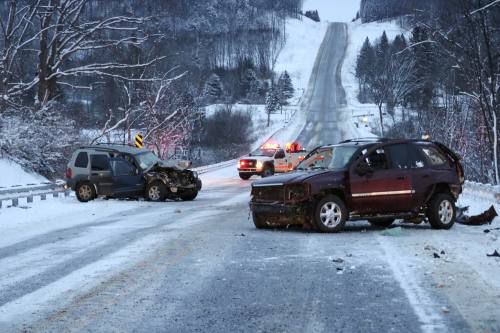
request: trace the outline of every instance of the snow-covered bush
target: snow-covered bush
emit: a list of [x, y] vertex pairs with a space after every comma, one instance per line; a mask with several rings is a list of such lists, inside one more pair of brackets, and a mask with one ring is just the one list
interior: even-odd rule
[[64, 106], [56, 102], [52, 102], [40, 109], [24, 107], [20, 109], [8, 109], [0, 120], [0, 152], [5, 156], [13, 160], [28, 170], [32, 170], [49, 178], [61, 177], [68, 157], [78, 140], [78, 133], [75, 123], [67, 117], [68, 111]]

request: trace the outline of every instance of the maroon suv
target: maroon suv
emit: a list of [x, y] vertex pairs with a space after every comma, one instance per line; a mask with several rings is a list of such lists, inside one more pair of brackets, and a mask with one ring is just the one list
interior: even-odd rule
[[324, 232], [337, 232], [343, 229], [347, 220], [359, 220], [366, 219], [375, 226], [388, 227], [397, 219], [416, 222], [427, 220], [435, 229], [448, 229], [453, 226], [456, 213], [455, 203], [461, 193], [464, 180], [464, 173], [458, 155], [442, 144], [435, 142], [412, 140], [368, 139], [347, 140], [339, 144], [319, 147], [308, 154], [302, 163], [297, 166], [296, 172], [255, 181], [252, 186], [252, 197], [250, 206], [256, 228], [266, 228], [294, 224], [310, 224], [318, 230]]

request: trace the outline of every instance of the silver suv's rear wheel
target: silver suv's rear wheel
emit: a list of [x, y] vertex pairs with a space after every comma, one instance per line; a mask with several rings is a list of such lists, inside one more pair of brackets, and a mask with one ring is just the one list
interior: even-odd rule
[[95, 199], [96, 195], [96, 193], [94, 185], [88, 182], [84, 182], [78, 184], [75, 190], [77, 198], [80, 202], [88, 202]]

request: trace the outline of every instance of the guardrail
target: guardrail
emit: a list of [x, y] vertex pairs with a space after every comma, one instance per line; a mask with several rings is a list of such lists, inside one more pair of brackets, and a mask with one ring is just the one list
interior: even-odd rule
[[46, 182], [38, 184], [16, 185], [6, 188], [0, 188], [0, 209], [10, 203], [9, 207], [18, 207], [20, 199], [26, 199], [27, 203], [33, 203], [35, 197], [39, 197], [42, 200], [46, 200], [49, 195], [56, 198], [62, 195], [66, 197], [70, 195], [70, 191], [65, 188], [65, 181], [58, 181], [56, 182]]
[[234, 166], [236, 169], [237, 158], [233, 160], [227, 161], [211, 165], [199, 167], [192, 169], [193, 170], [197, 172], [198, 174], [202, 174], [207, 173], [213, 171], [231, 166]]
[[464, 192], [466, 194], [472, 194], [477, 197], [482, 198], [496, 202], [498, 204], [500, 204], [500, 186], [495, 186], [488, 184], [476, 183], [478, 182], [465, 181]]

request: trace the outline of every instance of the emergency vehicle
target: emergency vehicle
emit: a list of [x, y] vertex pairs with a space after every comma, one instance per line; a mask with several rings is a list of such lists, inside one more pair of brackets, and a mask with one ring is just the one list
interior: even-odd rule
[[245, 156], [239, 160], [238, 167], [239, 175], [241, 179], [246, 180], [250, 179], [251, 176], [258, 175], [264, 178], [274, 175], [276, 173], [284, 173], [292, 171], [304, 158], [308, 154], [305, 150], [301, 148], [298, 143], [290, 143], [286, 145], [285, 149], [281, 148], [279, 144], [275, 143], [267, 143], [247, 156]]

